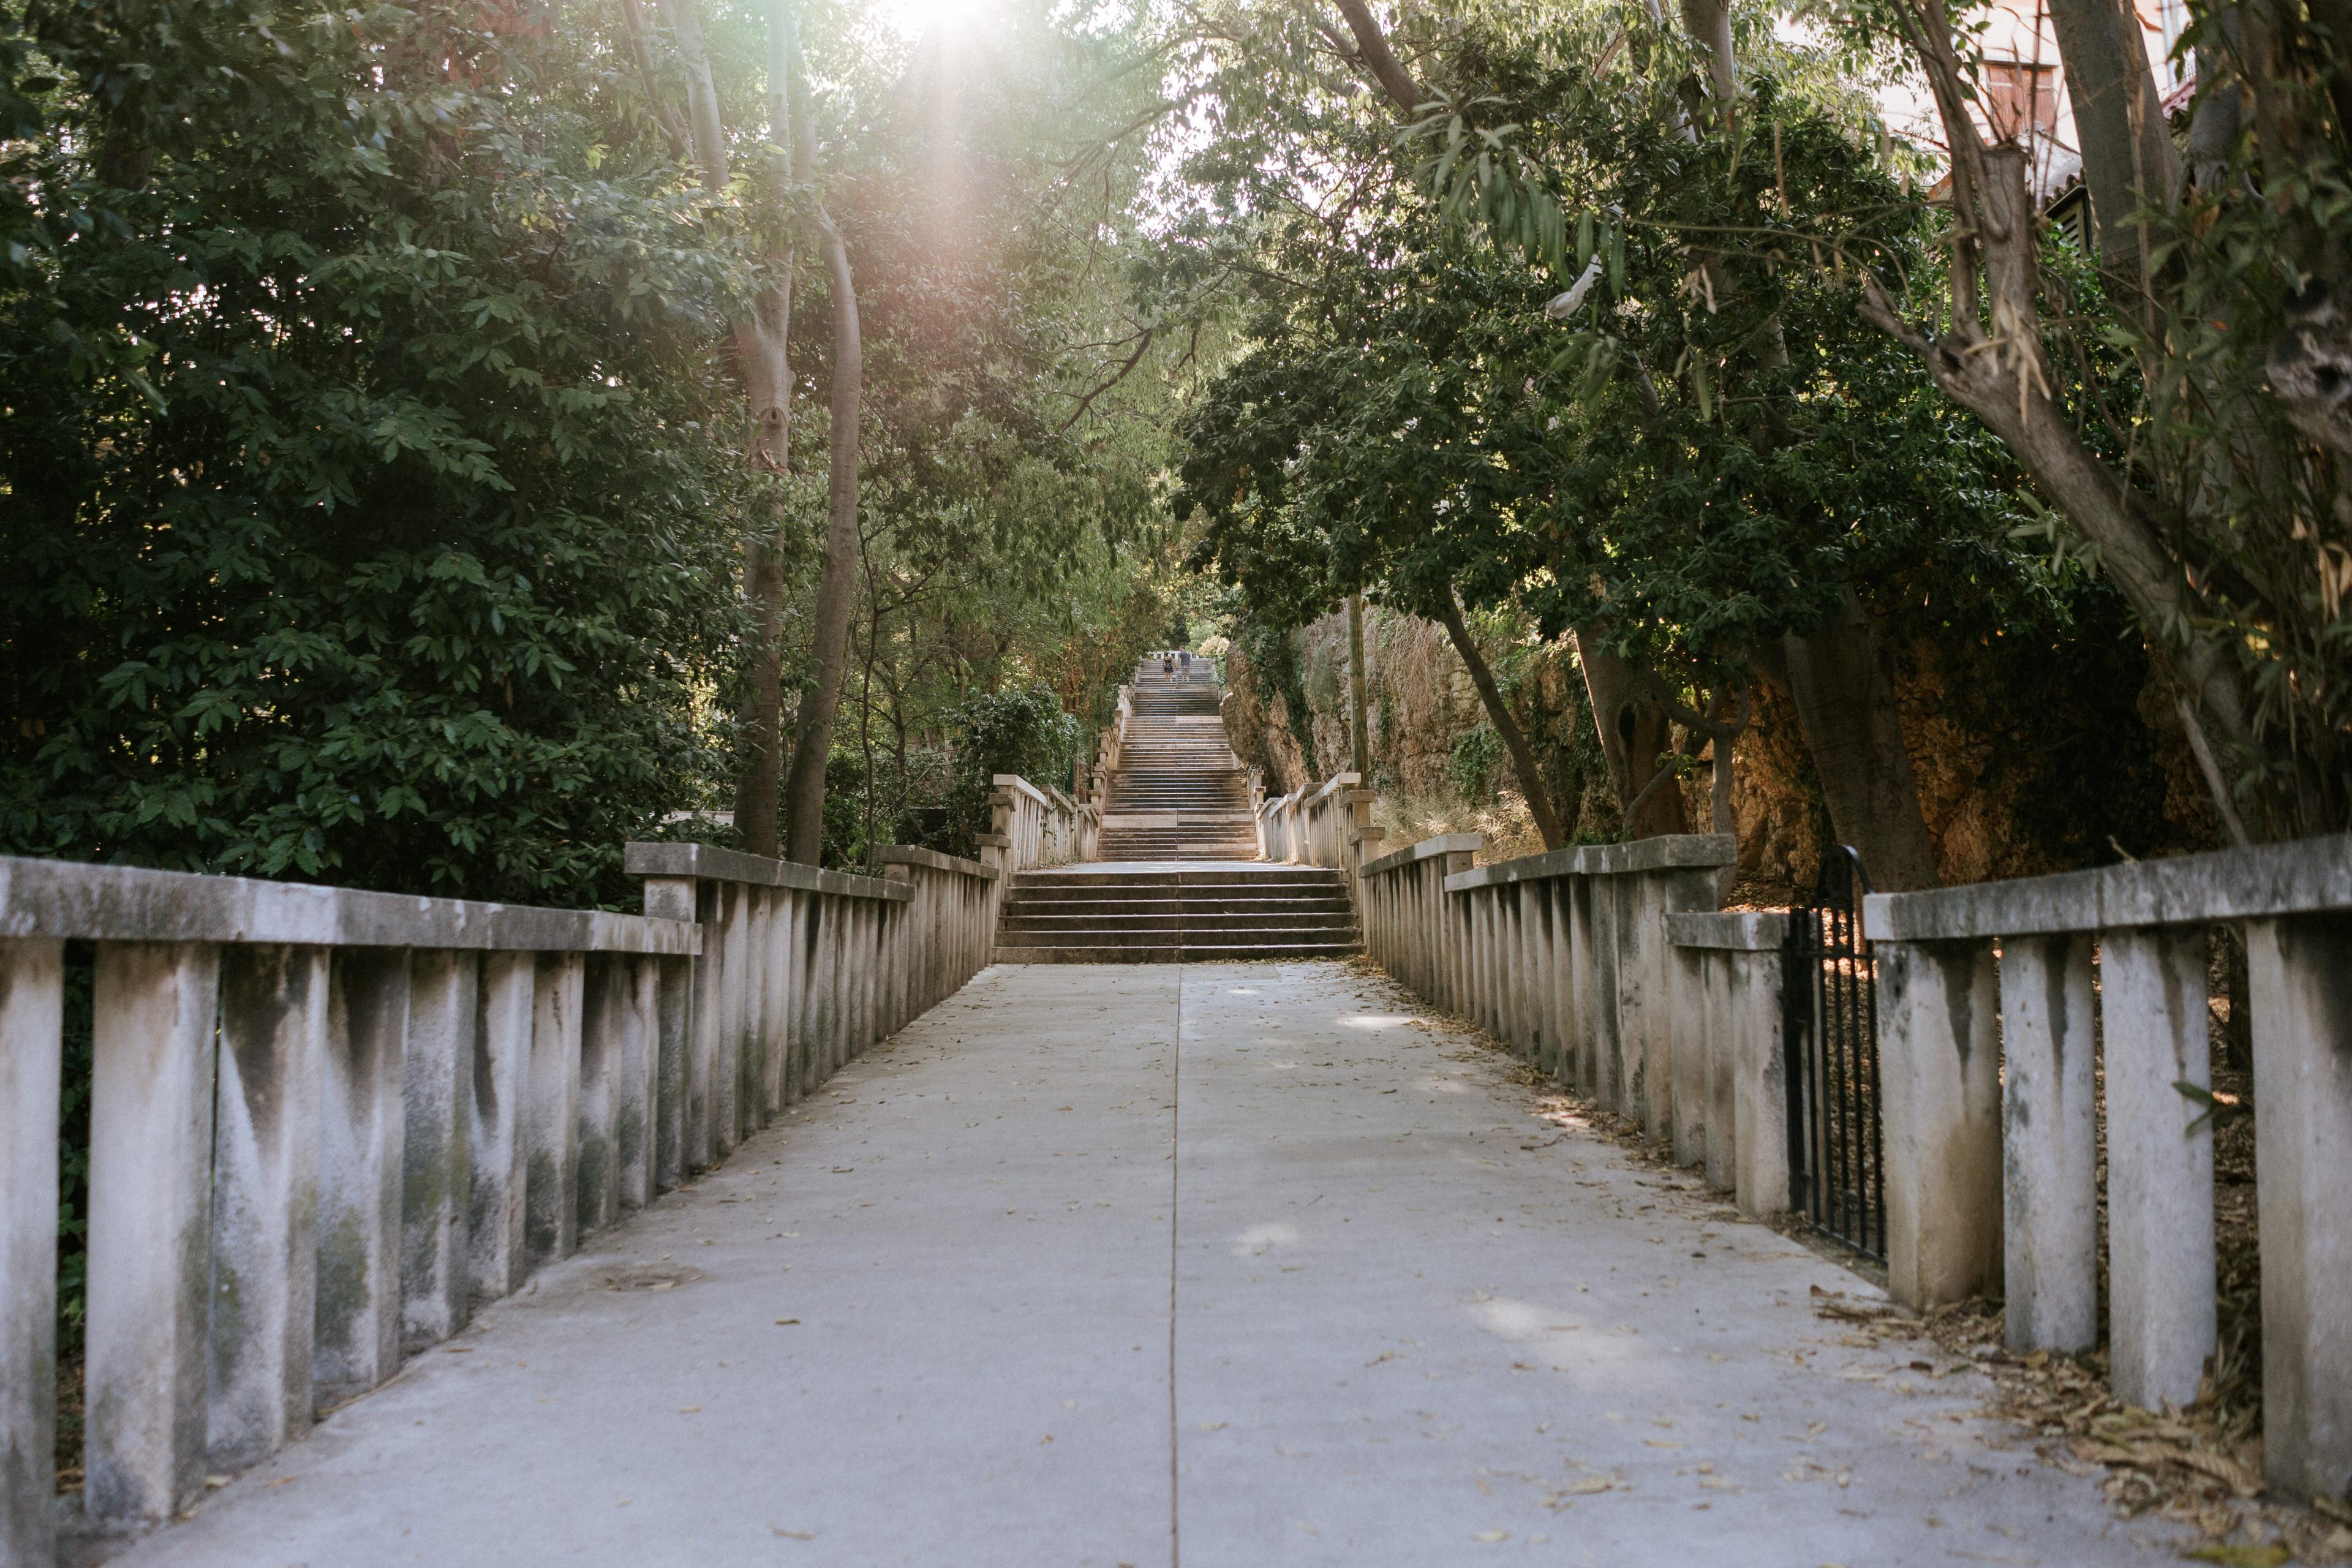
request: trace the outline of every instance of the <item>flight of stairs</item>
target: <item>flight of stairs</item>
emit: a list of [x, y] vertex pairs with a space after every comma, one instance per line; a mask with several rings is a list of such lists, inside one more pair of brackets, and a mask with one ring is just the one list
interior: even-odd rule
[[1260, 864], [1206, 867], [1091, 863], [1020, 873], [1009, 892], [999, 938], [999, 959], [1010, 963], [1173, 963], [1235, 959], [1346, 957], [1361, 950], [1349, 900], [1337, 870]]
[[1100, 852], [1105, 860], [1250, 859], [1258, 853], [1245, 775], [1225, 736], [1215, 675], [1204, 660], [1182, 673], [1163, 673], [1157, 661], [1148, 661], [1132, 684], [1130, 716], [1118, 767], [1104, 792]]
[[1129, 719], [1118, 769], [1104, 789], [1099, 861], [1021, 872], [1009, 887], [998, 941], [1000, 959], [1011, 963], [1171, 963], [1229, 959], [1343, 957], [1361, 951], [1349, 894], [1337, 870], [1259, 862], [1245, 776], [1225, 737], [1213, 668], [1202, 660], [1181, 672], [1165, 671], [1155, 658], [1145, 662], [1131, 686]]

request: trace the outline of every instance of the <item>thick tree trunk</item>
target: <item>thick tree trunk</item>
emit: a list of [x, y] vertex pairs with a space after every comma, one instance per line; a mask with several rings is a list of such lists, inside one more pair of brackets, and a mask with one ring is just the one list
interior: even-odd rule
[[1368, 717], [1367, 664], [1365, 652], [1362, 595], [1349, 595], [1348, 602], [1350, 671], [1350, 726], [1353, 768], [1367, 785], [1370, 778]]
[[1471, 637], [1457, 603], [1449, 589], [1438, 603], [1441, 621], [1469, 672], [1496, 732], [1502, 738], [1547, 849], [1561, 848], [1566, 843], [1565, 830], [1545, 788], [1528, 739], [1505, 702], [1487, 663]]
[[1671, 784], [1652, 785], [1663, 769], [1659, 759], [1673, 749], [1669, 717], [1643, 687], [1642, 672], [1629, 662], [1601, 649], [1597, 639], [1580, 630], [1573, 637], [1603, 754], [1621, 814], [1641, 807], [1628, 829], [1636, 837], [1687, 833], [1690, 829], [1680, 788]]
[[829, 518], [826, 549], [814, 616], [813, 641], [815, 678], [800, 706], [800, 726], [785, 796], [790, 830], [788, 858], [812, 866], [821, 862], [826, 764], [846, 666], [847, 635], [854, 598], [860, 539], [858, 527], [860, 426], [862, 397], [862, 342], [853, 279], [844, 239], [830, 216], [819, 207], [824, 254], [831, 283], [835, 340], [830, 402]]
[[772, 858], [778, 853], [783, 763], [782, 639], [786, 584], [781, 560], [772, 543], [754, 538], [745, 542], [743, 572], [750, 626], [743, 700], [738, 712], [734, 819], [743, 849], [748, 853]]
[[[782, 767], [782, 628], [786, 584], [774, 534], [782, 520], [772, 495], [769, 516], [743, 545], [742, 584], [751, 630], [745, 652], [745, 696], [739, 711], [734, 819], [742, 846], [750, 854], [777, 854]], [[749, 415], [748, 466], [754, 471], [781, 477], [788, 472], [792, 374], [788, 350], [794, 255], [787, 244], [765, 258], [777, 280], [753, 301], [752, 312], [734, 322], [733, 339]], [[730, 183], [730, 160], [709, 58], [694, 0], [662, 0], [688, 81], [688, 111], [683, 121], [656, 96], [657, 84], [641, 9], [629, 0], [624, 11], [639, 68], [664, 134], [690, 146], [706, 188], [719, 193]], [[811, 148], [804, 128], [793, 127], [787, 80], [794, 51], [793, 16], [779, 3], [770, 15], [768, 114], [771, 138], [787, 138], [796, 177], [806, 168]]]
[[2136, 16], [2114, 0], [2048, 0], [2073, 108], [2103, 269], [2136, 288], [2146, 286], [2148, 253], [2155, 237], [2135, 221], [2142, 199], [2165, 209], [2178, 201], [2182, 181], [2180, 160], [2169, 135]]
[[1897, 710], [1891, 665], [1881, 635], [1850, 588], [1842, 615], [1808, 637], [1784, 636], [1773, 670], [1790, 690], [1838, 839], [1858, 850], [1874, 889], [1895, 892], [1936, 887], [1939, 879]]

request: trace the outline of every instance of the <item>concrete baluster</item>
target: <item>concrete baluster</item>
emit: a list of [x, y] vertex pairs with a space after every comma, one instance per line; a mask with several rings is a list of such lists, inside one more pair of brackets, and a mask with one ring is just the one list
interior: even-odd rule
[[1500, 886], [1505, 928], [1504, 944], [1506, 1020], [1514, 1051], [1522, 1061], [1533, 1061], [1540, 1033], [1533, 1018], [1537, 994], [1531, 935], [1532, 889], [1529, 884], [1514, 881]]
[[215, 1087], [218, 949], [207, 943], [105, 942], [96, 951], [87, 1267], [85, 1510], [100, 1519], [162, 1520], [200, 1496], [205, 1468], [212, 1135]]
[[1675, 1138], [1675, 1075], [1672, 1050], [1674, 1018], [1670, 996], [1671, 963], [1663, 937], [1662, 917], [1668, 908], [1664, 876], [1653, 870], [1621, 876], [1630, 886], [1634, 920], [1633, 950], [1639, 970], [1642, 1028], [1639, 1036], [1644, 1092], [1638, 1110], [1643, 1128], [1653, 1142], [1672, 1145]]
[[1760, 921], [1758, 948], [1744, 955], [1744, 975], [1734, 994], [1735, 1017], [1732, 1037], [1735, 1105], [1733, 1125], [1736, 1200], [1743, 1211], [1759, 1216], [1783, 1214], [1790, 1205], [1786, 1058], [1782, 1015], [1784, 964], [1779, 949], [1786, 932], [1786, 916]]
[[786, 1108], [798, 1103], [805, 1091], [806, 1060], [806, 1037], [805, 1021], [810, 981], [806, 945], [814, 895], [796, 889], [787, 895], [782, 925], [782, 956], [787, 980], [785, 1007], [778, 1026], [782, 1059], [782, 1100]]
[[721, 1036], [725, 1026], [723, 974], [727, 954], [724, 924], [727, 906], [720, 883], [704, 879], [696, 885], [696, 917], [702, 929], [702, 951], [694, 963], [694, 990], [686, 1079], [684, 1171], [689, 1174], [710, 1165], [717, 1153], [717, 1126], [719, 1117], [718, 1089]]
[[652, 1145], [653, 1168], [647, 1195], [679, 1185], [687, 1175], [688, 1110], [690, 1098], [689, 1076], [695, 1030], [696, 963], [691, 958], [665, 957], [656, 960], [657, 1000]]
[[1472, 988], [1471, 1018], [1492, 1037], [1502, 1034], [1498, 1001], [1499, 942], [1496, 937], [1499, 900], [1496, 889], [1489, 885], [1470, 894], [1463, 900], [1469, 918], [1466, 937]]
[[579, 953], [544, 954], [539, 966], [526, 1085], [524, 1127], [528, 1152], [525, 1195], [525, 1257], [530, 1270], [572, 1255], [577, 1245], [578, 1125], [584, 962]]
[[2210, 1117], [2174, 1085], [2210, 1090], [2206, 930], [2196, 926], [2109, 931], [2102, 939], [2100, 962], [2108, 1170], [2111, 1384], [2118, 1399], [2148, 1409], [2191, 1404], [2217, 1339], [2212, 1147]]
[[661, 961], [649, 955], [620, 959], [626, 994], [620, 1020], [614, 1119], [616, 1212], [624, 1214], [641, 1208], [656, 1192], [655, 1134], [658, 1099], [659, 1016], [661, 1003]]
[[47, 1568], [55, 1549], [53, 1491], [56, 1408], [56, 1276], [63, 1010], [62, 942], [55, 940], [0, 940], [0, 1563]]
[[1595, 896], [1592, 878], [1577, 874], [1565, 883], [1568, 949], [1568, 981], [1564, 994], [1569, 1011], [1564, 1039], [1565, 1074], [1570, 1087], [1579, 1093], [1601, 1101], [1604, 1094], [1601, 1068], [1602, 1016], [1608, 1003], [1595, 963]]
[[877, 966], [877, 951], [882, 907], [877, 900], [862, 899], [856, 900], [859, 913], [856, 929], [857, 950], [855, 973], [856, 991], [856, 1024], [852, 1038], [851, 1058], [861, 1056], [878, 1039], [876, 1019]]
[[2352, 1482], [2352, 1225], [2347, 1225], [2344, 1198], [2352, 1189], [2352, 915], [2334, 913], [2251, 923], [2247, 929], [2254, 1076], [2262, 1279], [2265, 1475], [2273, 1484], [2305, 1496], [2343, 1497]]
[[2004, 1342], [2013, 1351], [2075, 1352], [2092, 1348], [2098, 1336], [2096, 1275], [2098, 1263], [2095, 1077], [2096, 1047], [2091, 939], [2087, 932], [2003, 938], [2000, 971], [2004, 1063], [2003, 1110]]
[[1638, 1121], [1640, 1089], [1640, 1014], [1635, 959], [1630, 949], [1632, 922], [1627, 879], [1618, 876], [1599, 876], [1592, 879], [1596, 931], [1595, 969], [1605, 993], [1601, 998], [1603, 1106], [1622, 1117]]
[[333, 957], [322, 1091], [324, 1112], [319, 1158], [318, 1255], [314, 1379], [320, 1404], [333, 1403], [373, 1388], [397, 1369], [399, 1355], [399, 1260], [401, 1252], [404, 1060], [410, 997], [410, 956], [405, 949], [338, 949]]
[[213, 1111], [211, 1265], [205, 1449], [207, 1467], [226, 1469], [247, 1467], [308, 1433], [312, 1418], [321, 1119], [321, 1072], [329, 1047], [329, 955], [325, 949], [272, 944], [226, 948], [221, 952], [220, 1034]]
[[584, 956], [576, 1126], [575, 1228], [577, 1237], [587, 1237], [614, 1221], [620, 1209], [618, 1114], [625, 1036], [635, 998], [629, 965], [619, 954], [593, 953]]
[[830, 939], [825, 954], [827, 1017], [824, 1033], [825, 1079], [830, 1079], [846, 1064], [850, 1023], [849, 995], [854, 910], [853, 901], [835, 893], [829, 914]]
[[470, 1089], [469, 1146], [470, 1188], [467, 1208], [469, 1269], [474, 1298], [493, 1300], [510, 1293], [523, 1279], [528, 1144], [522, 1129], [537, 987], [537, 956], [527, 952], [494, 952], [485, 955]]
[[1528, 1006], [1534, 1020], [1534, 1047], [1530, 1051], [1539, 1073], [1559, 1073], [1559, 941], [1555, 931], [1552, 900], [1560, 889], [1556, 876], [1527, 883], [1527, 982], [1534, 994]]
[[404, 1050], [400, 1346], [410, 1354], [455, 1333], [467, 1321], [470, 1294], [467, 1214], [470, 1185], [470, 1098], [478, 1019], [481, 960], [477, 952], [428, 949], [412, 954], [407, 1030]]
[[770, 1067], [767, 1057], [772, 992], [771, 969], [776, 893], [769, 888], [746, 887], [746, 959], [740, 1030], [741, 1084], [740, 1089], [739, 1136], [747, 1137], [764, 1126], [774, 1111], [769, 1089]]
[[1876, 985], [1889, 1289], [1895, 1300], [1924, 1310], [1994, 1290], [2001, 1279], [2001, 1182], [1997, 978], [1990, 942], [1969, 938], [1944, 942], [1878, 942]]
[[793, 916], [796, 894], [780, 888], [768, 894], [769, 918], [761, 935], [763, 994], [761, 1030], [762, 1073], [762, 1122], [781, 1115], [787, 1101], [790, 1052], [789, 1042], [793, 977]]
[[799, 1085], [794, 1099], [805, 1099], [820, 1080], [822, 1068], [820, 1027], [824, 971], [822, 962], [827, 910], [823, 895], [812, 892], [803, 894], [796, 975], [794, 1060]]
[[740, 882], [718, 882], [720, 915], [717, 931], [706, 933], [706, 942], [715, 936], [719, 950], [718, 996], [719, 1019], [711, 1080], [711, 1152], [714, 1159], [724, 1158], [738, 1143], [742, 1136], [744, 1052], [751, 951], [751, 889]]
[[1669, 983], [1664, 991], [1666, 1058], [1673, 1087], [1667, 1100], [1672, 1120], [1663, 1131], [1671, 1140], [1675, 1163], [1685, 1167], [1706, 1163], [1706, 1042], [1713, 1026], [1710, 974], [1712, 954], [1704, 950], [1664, 946]]
[[[1738, 1163], [1738, 1068], [1743, 1010], [1751, 971], [1760, 960], [1756, 953], [1741, 952], [1719, 952], [1709, 954], [1707, 1022], [1704, 1045], [1705, 1165], [1707, 1184], [1717, 1190], [1737, 1192]], [[1759, 962], [1778, 962], [1769, 954]]]
[[1540, 1066], [1548, 1076], [1564, 1089], [1571, 1082], [1572, 1065], [1570, 1054], [1570, 1021], [1574, 1007], [1571, 948], [1569, 923], [1571, 879], [1554, 876], [1541, 883], [1543, 1023], [1545, 1047]]
[[[646, 1196], [680, 1182], [688, 1165], [690, 1074], [698, 973], [704, 965], [696, 959], [662, 959], [656, 988], [659, 995], [657, 1057], [653, 1068], [656, 1086], [652, 1104], [652, 1165]], [[698, 919], [697, 881], [690, 878], [647, 877], [644, 882], [644, 912], [649, 917], [693, 921]]]

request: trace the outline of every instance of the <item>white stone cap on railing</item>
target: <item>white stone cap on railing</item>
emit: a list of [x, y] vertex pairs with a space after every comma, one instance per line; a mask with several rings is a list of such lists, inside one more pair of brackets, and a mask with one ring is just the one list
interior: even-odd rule
[[700, 952], [700, 931], [693, 923], [605, 911], [548, 909], [32, 858], [0, 857], [0, 936], [14, 938], [553, 952], [605, 952], [683, 956]]
[[1476, 868], [1447, 878], [1444, 886], [1447, 892], [1465, 891], [1483, 886], [1569, 876], [1619, 875], [1667, 869], [1714, 868], [1736, 864], [1737, 842], [1731, 835], [1669, 835], [1616, 844], [1572, 847]]
[[1356, 789], [1361, 785], [1361, 775], [1352, 771], [1347, 771], [1337, 773], [1311, 792], [1302, 789], [1303, 804], [1308, 806], [1318, 805], [1334, 794], [1344, 789]]
[[1933, 890], [1871, 895], [1864, 900], [1864, 931], [1873, 941], [1922, 942], [2110, 930], [2268, 918], [2352, 908], [2352, 833], [2032, 878]]
[[1026, 795], [1048, 810], [1056, 808], [1075, 810], [1075, 805], [1058, 791], [1047, 786], [1041, 788], [1021, 775], [992, 774], [992, 784], [997, 790]]
[[1790, 917], [1785, 911], [1733, 911], [1726, 912], [1669, 912], [1663, 917], [1668, 943], [1682, 948], [1745, 952], [1777, 952], [1785, 942]]
[[883, 845], [875, 849], [875, 858], [880, 864], [915, 866], [976, 878], [984, 880], [999, 880], [1003, 875], [998, 868], [918, 846]]
[[648, 877], [728, 881], [845, 896], [907, 901], [913, 894], [904, 883], [751, 855], [744, 852], [696, 843], [639, 842], [625, 845], [625, 868], [629, 874]]
[[1364, 865], [1360, 875], [1369, 877], [1404, 868], [1422, 860], [1454, 854], [1474, 854], [1486, 843], [1483, 835], [1469, 833], [1439, 836], [1400, 849]]
[[1297, 801], [1297, 795], [1294, 793], [1259, 801], [1253, 807], [1254, 815], [1262, 819], [1276, 813], [1291, 808]]

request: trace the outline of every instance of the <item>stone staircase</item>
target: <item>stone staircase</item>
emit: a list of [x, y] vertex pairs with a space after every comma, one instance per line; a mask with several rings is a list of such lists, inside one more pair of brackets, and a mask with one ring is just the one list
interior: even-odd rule
[[1361, 951], [1352, 908], [1339, 872], [1321, 868], [1260, 864], [1090, 863], [1021, 873], [1009, 891], [998, 941], [1000, 961], [1010, 963], [1174, 963], [1230, 959], [1344, 957]]
[[1180, 673], [1162, 672], [1157, 661], [1148, 661], [1131, 686], [1131, 712], [1118, 767], [1104, 791], [1100, 852], [1105, 860], [1252, 859], [1258, 853], [1245, 775], [1225, 736], [1213, 668], [1202, 661]]
[[1105, 785], [1099, 861], [1022, 872], [1008, 889], [998, 942], [999, 958], [1007, 963], [1171, 963], [1228, 959], [1342, 957], [1362, 950], [1348, 889], [1336, 870], [1258, 862], [1245, 776], [1224, 735], [1213, 668], [1202, 661], [1173, 673], [1149, 659], [1130, 687], [1130, 714], [1117, 771]]

